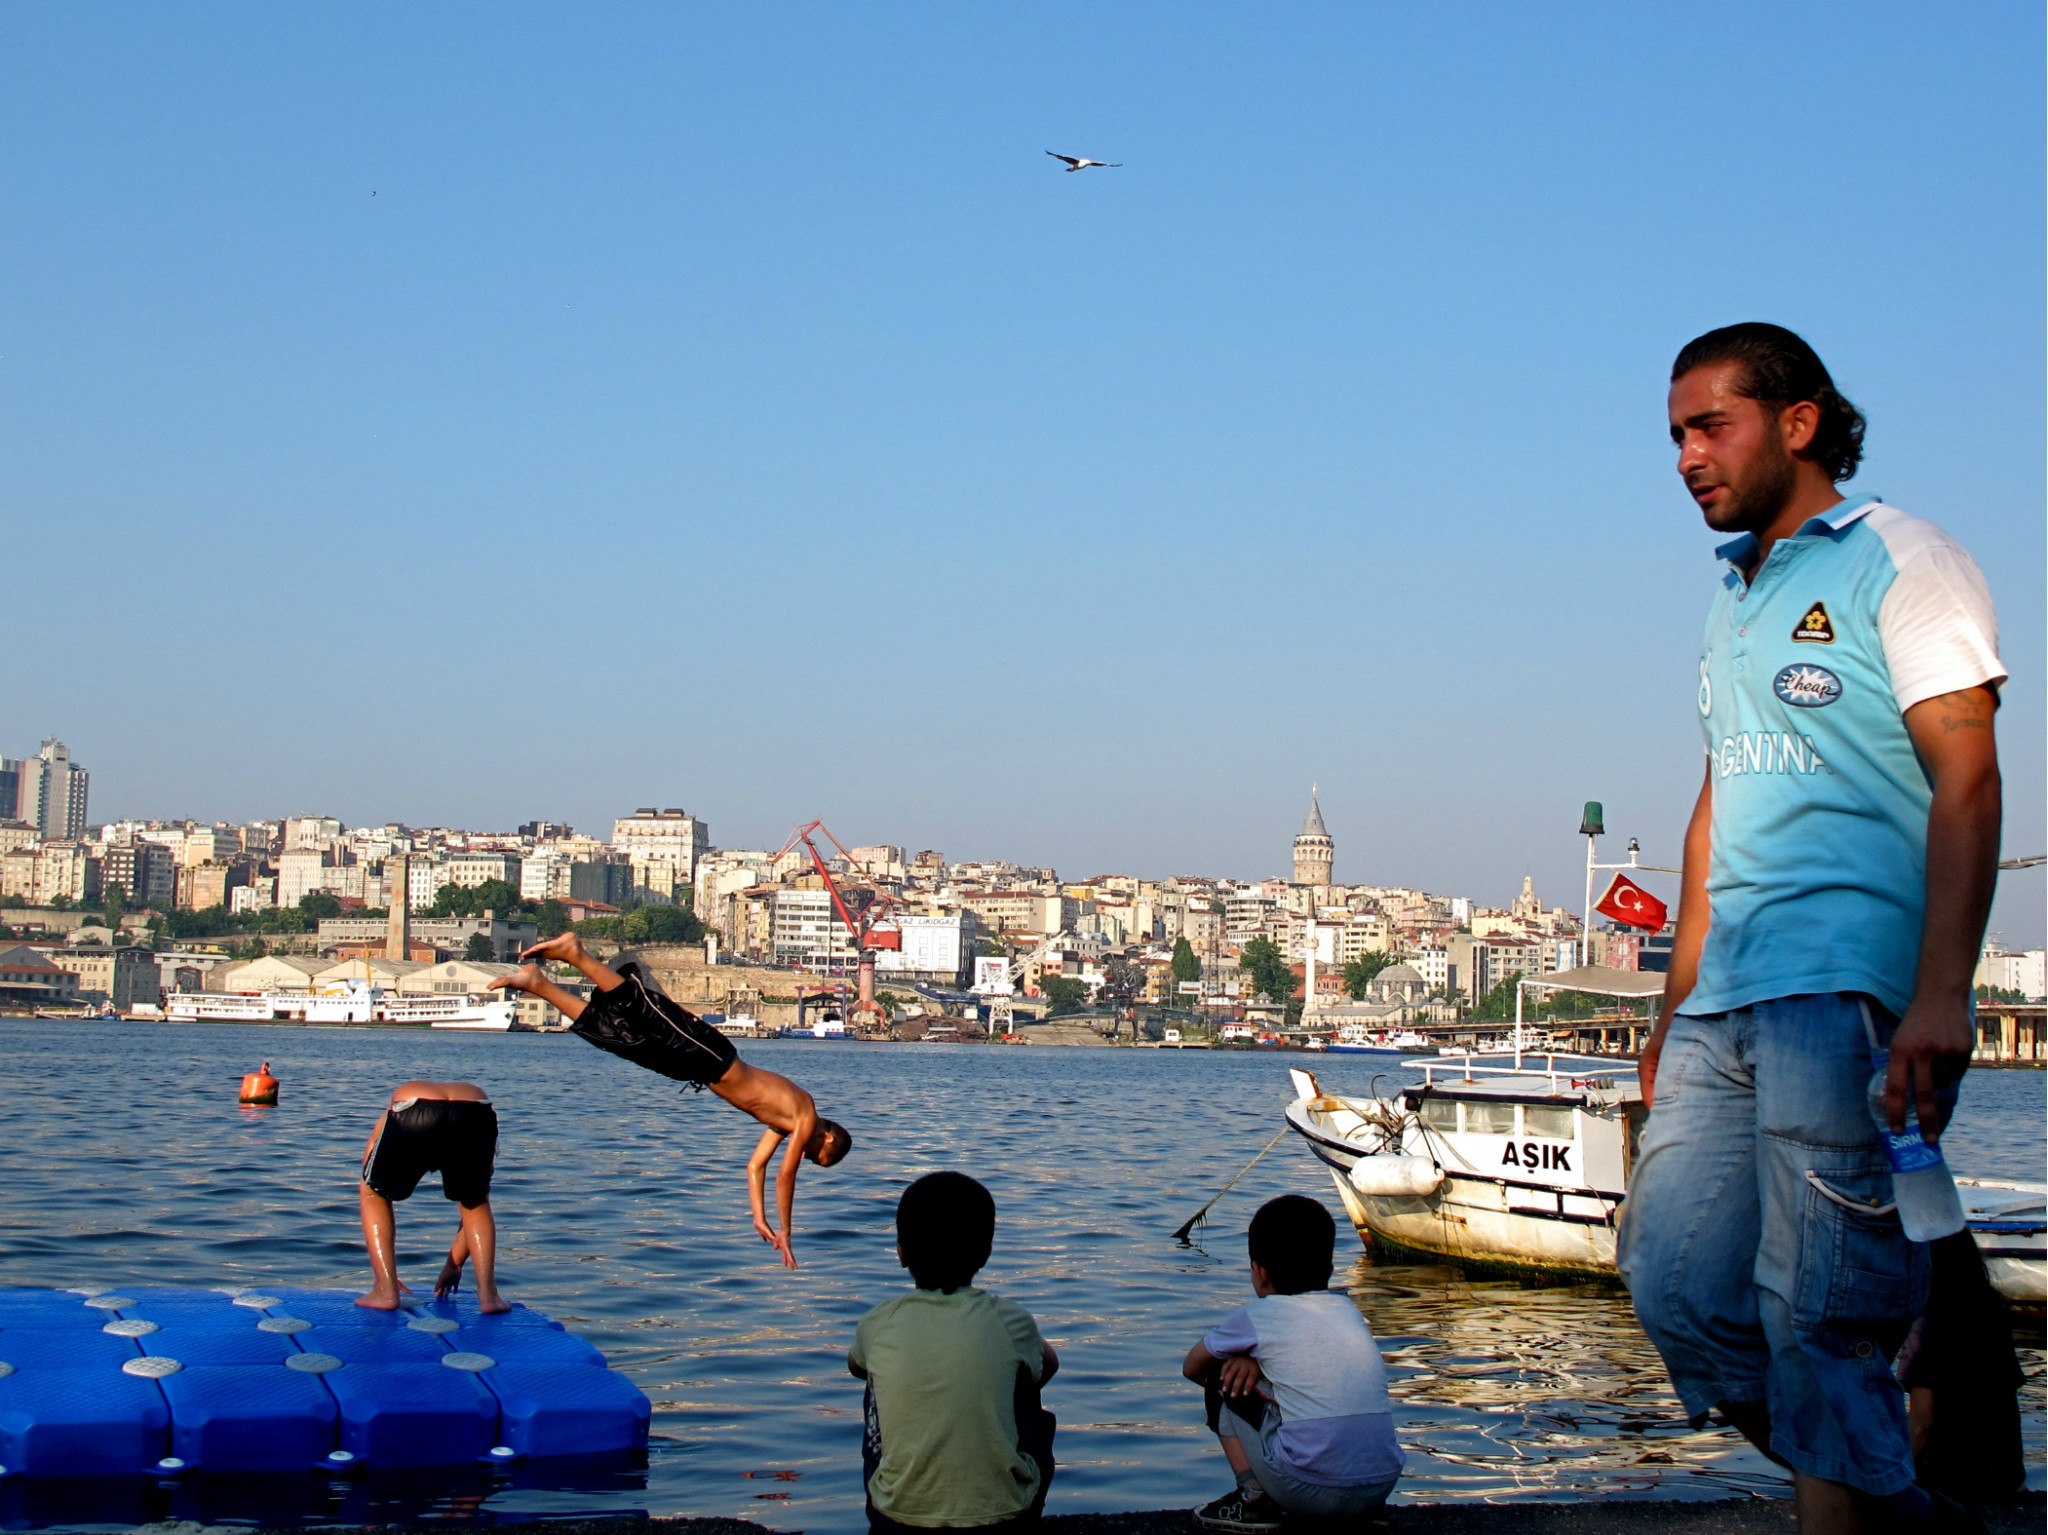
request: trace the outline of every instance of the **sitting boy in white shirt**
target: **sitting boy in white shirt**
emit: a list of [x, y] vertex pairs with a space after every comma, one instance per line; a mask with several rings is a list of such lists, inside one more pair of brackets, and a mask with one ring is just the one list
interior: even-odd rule
[[1211, 1428], [1216, 1431], [1239, 1487], [1195, 1512], [1195, 1522], [1205, 1529], [1252, 1535], [1277, 1529], [1284, 1514], [1311, 1519], [1353, 1519], [1380, 1511], [1406, 1460], [1394, 1434], [1382, 1358], [1364, 1318], [1346, 1293], [1328, 1289], [1333, 1267], [1335, 1224], [1317, 1200], [1290, 1194], [1264, 1204], [1251, 1222], [1248, 1243], [1254, 1299], [1234, 1312], [1189, 1350], [1182, 1373], [1205, 1386]]

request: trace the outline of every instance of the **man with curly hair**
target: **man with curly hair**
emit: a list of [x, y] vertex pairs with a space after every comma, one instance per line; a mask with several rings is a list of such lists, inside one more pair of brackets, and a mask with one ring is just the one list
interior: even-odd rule
[[1960, 1510], [1918, 1487], [1902, 1395], [1888, 1364], [1927, 1295], [1928, 1247], [1906, 1240], [1894, 1209], [1889, 1163], [1865, 1098], [1877, 1051], [1890, 1051], [1883, 1101], [1892, 1131], [1937, 1138], [1974, 1045], [1971, 984], [1994, 885], [2002, 799], [1993, 726], [2002, 681], [1993, 604], [1978, 566], [1947, 533], [1866, 495], [1846, 500], [1835, 486], [1857, 470], [1865, 425], [1809, 345], [1786, 328], [1753, 322], [1709, 332], [1684, 347], [1673, 366], [1667, 407], [1679, 472], [1710, 528], [1731, 538], [1700, 655], [1697, 703], [1706, 742], [1706, 774], [1686, 836], [1680, 914], [1663, 1009], [1640, 1065], [1643, 1096], [1652, 1107], [1622, 1224], [1620, 1262], [1638, 1312], [1696, 1423], [1714, 1408], [1795, 1473], [1796, 1508], [1805, 1535], [1893, 1523], [1920, 1527]]

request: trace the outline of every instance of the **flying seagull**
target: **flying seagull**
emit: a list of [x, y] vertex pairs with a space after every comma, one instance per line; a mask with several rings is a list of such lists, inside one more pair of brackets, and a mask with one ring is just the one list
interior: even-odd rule
[[1077, 158], [1059, 154], [1048, 149], [1047, 154], [1064, 162], [1065, 170], [1069, 173], [1088, 168], [1121, 168], [1121, 163], [1101, 162], [1086, 158]]

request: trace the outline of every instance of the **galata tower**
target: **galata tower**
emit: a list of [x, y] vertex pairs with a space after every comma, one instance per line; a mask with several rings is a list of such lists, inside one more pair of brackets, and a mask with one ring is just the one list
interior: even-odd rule
[[1311, 806], [1301, 831], [1293, 841], [1293, 884], [1327, 888], [1332, 883], [1333, 843], [1321, 816], [1316, 790], [1312, 787]]

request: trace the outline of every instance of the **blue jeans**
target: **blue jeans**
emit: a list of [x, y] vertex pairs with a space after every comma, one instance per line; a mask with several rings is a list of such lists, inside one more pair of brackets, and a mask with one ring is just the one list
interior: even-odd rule
[[[1828, 994], [1777, 999], [1725, 1014], [1674, 1018], [1655, 1074], [1655, 1097], [1622, 1216], [1618, 1260], [1639, 1317], [1696, 1425], [1719, 1402], [1768, 1404], [1774, 1450], [1799, 1472], [1886, 1496], [1912, 1485], [1914, 1470], [1904, 1400], [1888, 1362], [1927, 1299], [1929, 1249], [1906, 1241], [1894, 1212], [1888, 1162], [1865, 1105], [1870, 1049], [1857, 997]], [[1869, 1011], [1880, 1045], [1887, 1045], [1897, 1021], [1873, 1002]]]

